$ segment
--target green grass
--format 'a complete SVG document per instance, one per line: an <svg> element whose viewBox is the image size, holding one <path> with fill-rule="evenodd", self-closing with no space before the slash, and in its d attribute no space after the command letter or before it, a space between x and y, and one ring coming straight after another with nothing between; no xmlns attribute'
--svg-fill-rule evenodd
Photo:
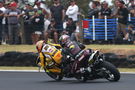
<svg viewBox="0 0 135 90"><path fill-rule="evenodd" d="M10 66L0 66L0 70L38 70L38 67L22 67Z"/></svg>
<svg viewBox="0 0 135 90"><path fill-rule="evenodd" d="M122 55L126 56L131 55L135 55L135 45L88 45L85 47L90 48L91 48L95 50L98 50L104 53L114 53L118 55Z"/></svg>
<svg viewBox="0 0 135 90"><path fill-rule="evenodd" d="M87 48L98 49L96 50L106 51L121 50L135 50L135 45L101 45L94 44L90 45L86 45ZM27 52L36 52L36 48L35 45L0 45L0 53L2 53L10 51L14 51Z"/></svg>
<svg viewBox="0 0 135 90"><path fill-rule="evenodd" d="M101 45L94 44L90 45L86 45L87 48L100 49L122 49L129 50L134 49L135 51L135 45Z"/></svg>
<svg viewBox="0 0 135 90"><path fill-rule="evenodd" d="M13 51L26 52L36 52L36 49L35 45L0 45L0 53L8 52L9 51Z"/></svg>
<svg viewBox="0 0 135 90"><path fill-rule="evenodd" d="M122 72L135 72L135 68L119 68L119 71Z"/></svg>

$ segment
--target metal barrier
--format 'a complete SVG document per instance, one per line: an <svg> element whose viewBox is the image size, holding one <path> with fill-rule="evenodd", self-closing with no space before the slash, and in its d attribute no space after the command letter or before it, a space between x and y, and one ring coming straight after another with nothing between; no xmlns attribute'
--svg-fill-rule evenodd
<svg viewBox="0 0 135 90"><path fill-rule="evenodd" d="M115 19L107 19L107 17L104 18L106 19L96 19L95 20L94 15L92 19L84 19L83 22L83 30L84 34L82 35L84 35L84 39L89 39L94 41L97 40L107 40L105 41L109 40L113 40L115 38L117 29L117 19L113 18ZM129 14L129 23L133 24L135 26L135 17L131 17ZM135 27L134 28L135 31Z"/></svg>
<svg viewBox="0 0 135 90"><path fill-rule="evenodd" d="M133 24L135 26L135 17L131 17L129 20L129 22ZM135 27L134 28L133 30L135 30Z"/></svg>
<svg viewBox="0 0 135 90"><path fill-rule="evenodd" d="M111 40L115 38L116 34L117 26L117 20L115 19L107 19L107 17L104 18L106 19L95 19L93 16L93 19L84 19L83 22L84 38L85 39L90 39L94 41L97 40L107 40L105 41L110 40Z"/></svg>

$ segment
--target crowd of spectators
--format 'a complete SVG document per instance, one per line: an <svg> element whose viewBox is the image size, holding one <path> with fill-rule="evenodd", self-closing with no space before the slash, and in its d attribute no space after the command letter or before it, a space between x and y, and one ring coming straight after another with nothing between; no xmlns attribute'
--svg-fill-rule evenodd
<svg viewBox="0 0 135 90"><path fill-rule="evenodd" d="M102 19L106 17L105 16L108 18L117 18L118 20L117 31L116 38L119 39L117 38L122 38L123 40L127 40L127 37L129 33L128 34L127 26L129 25L129 15L131 15L131 17L135 17L135 0L129 0L129 4L127 6L123 0L115 0L114 2L114 6L112 8L107 5L109 4L105 1L101 3L97 1L93 1L90 9L88 13L88 18L92 19L94 15L94 18ZM133 23L131 23L130 22L130 26L132 24L132 29L134 29L134 27L135 27ZM135 35L132 35L132 37L135 37ZM134 43L135 39L132 39Z"/></svg>
<svg viewBox="0 0 135 90"><path fill-rule="evenodd" d="M75 26L74 30L72 32L75 31L77 25L78 19L78 13L79 9L74 0L70 1L70 5L66 11L65 7L61 4L60 0L53 0L53 3L51 7L50 5L49 11L45 8L41 7L41 4L45 4L44 2L36 0L35 3L25 3L25 4L24 8L20 8L19 5L19 3L14 1L10 3L6 4L4 2L0 2L0 31L0 43L5 44L19 44L21 43L22 33L24 36L25 44L35 44L38 40L43 39L47 42L50 38L54 40L55 43L58 43L58 39L60 34L64 31L68 32L71 36L71 29L73 29L72 27L68 27L67 24L65 29L69 28L68 30L64 30L63 25L64 20L66 23L66 17L67 15L68 19L72 19ZM23 34L20 30L20 18L23 18L23 22L24 26L23 27L24 29ZM80 34L75 34L75 38L76 37ZM3 25L3 21L4 21L6 25ZM47 20L49 24L47 26Z"/></svg>
<svg viewBox="0 0 135 90"><path fill-rule="evenodd" d="M41 6L41 2L29 3L30 2L26 3L25 4L24 8L20 8L18 2L13 1L13 2L8 3L0 2L0 34L0 43L3 44L21 44L22 33L24 36L25 42L25 44L33 44L37 42L40 39L45 38L42 36L44 29L44 24L45 18L48 18L49 16L48 12L43 8ZM21 26L20 21L21 22L23 21L24 27L24 33L21 32L23 31L20 31ZM19 19L22 18L24 19L22 21Z"/></svg>
<svg viewBox="0 0 135 90"><path fill-rule="evenodd" d="M41 7L41 4L46 4L42 2L37 0L34 2L36 3L28 3L30 2L25 3L25 4L24 8L20 8L18 3L14 1L10 3L8 3L0 2L0 44L21 44L22 33L24 36L25 40L25 44L35 44L38 40L43 39L44 39L47 43L50 38L54 40L54 43L58 43L58 39L61 33L62 34L69 34L73 40L79 41L80 34L80 30L78 21L79 21L78 17L79 13L79 7L76 2L75 0L70 0L70 3L68 7L64 7L61 3L60 0L53 0L53 4L49 7L49 11L45 8ZM118 18L118 24L117 37L121 37L125 40L129 40L132 37L134 37L134 33L131 33L132 29L130 28L134 29L134 25L131 25L131 22L128 29L130 29L131 30L127 31L126 28L128 24L128 17L130 12L131 16L131 17L135 17L135 1L133 0L129 0L129 4L127 6L124 1L120 0L115 0L113 7L109 7L109 5L106 1L100 2L96 0L93 0L89 10L88 11L87 18L92 19L93 17L96 18L102 19L106 16L108 18ZM24 34L20 30L20 18L23 18L24 30ZM49 23L48 25L44 22L48 21ZM135 44L135 42L134 38L131 39L133 40Z"/></svg>

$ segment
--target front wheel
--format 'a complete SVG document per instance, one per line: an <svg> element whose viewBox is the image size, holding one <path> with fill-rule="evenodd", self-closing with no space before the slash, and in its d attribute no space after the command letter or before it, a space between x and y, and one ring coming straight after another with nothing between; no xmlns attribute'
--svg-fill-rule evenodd
<svg viewBox="0 0 135 90"><path fill-rule="evenodd" d="M112 64L110 62L104 61L102 64L103 73L105 78L110 81L115 81L113 82L119 81L120 77L120 73L116 67Z"/></svg>
<svg viewBox="0 0 135 90"><path fill-rule="evenodd" d="M80 82L85 82L89 79L87 78L88 76L84 74L85 75L81 75L81 72L80 75L75 75L75 78Z"/></svg>
<svg viewBox="0 0 135 90"><path fill-rule="evenodd" d="M51 77L52 78L57 81L61 81L63 79L63 75L61 74L54 73L52 72L48 72L44 69L47 75Z"/></svg>

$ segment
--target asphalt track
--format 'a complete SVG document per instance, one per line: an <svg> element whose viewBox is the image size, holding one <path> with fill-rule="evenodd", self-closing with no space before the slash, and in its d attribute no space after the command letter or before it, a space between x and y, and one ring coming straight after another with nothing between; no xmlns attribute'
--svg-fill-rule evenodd
<svg viewBox="0 0 135 90"><path fill-rule="evenodd" d="M100 79L91 81L89 81L85 83L78 82L78 81L72 78L73 79L65 79L60 82L57 82L53 80L44 73L32 72L0 72L0 90L135 90L135 74L121 74L121 78L119 82L110 82L104 79Z"/></svg>

